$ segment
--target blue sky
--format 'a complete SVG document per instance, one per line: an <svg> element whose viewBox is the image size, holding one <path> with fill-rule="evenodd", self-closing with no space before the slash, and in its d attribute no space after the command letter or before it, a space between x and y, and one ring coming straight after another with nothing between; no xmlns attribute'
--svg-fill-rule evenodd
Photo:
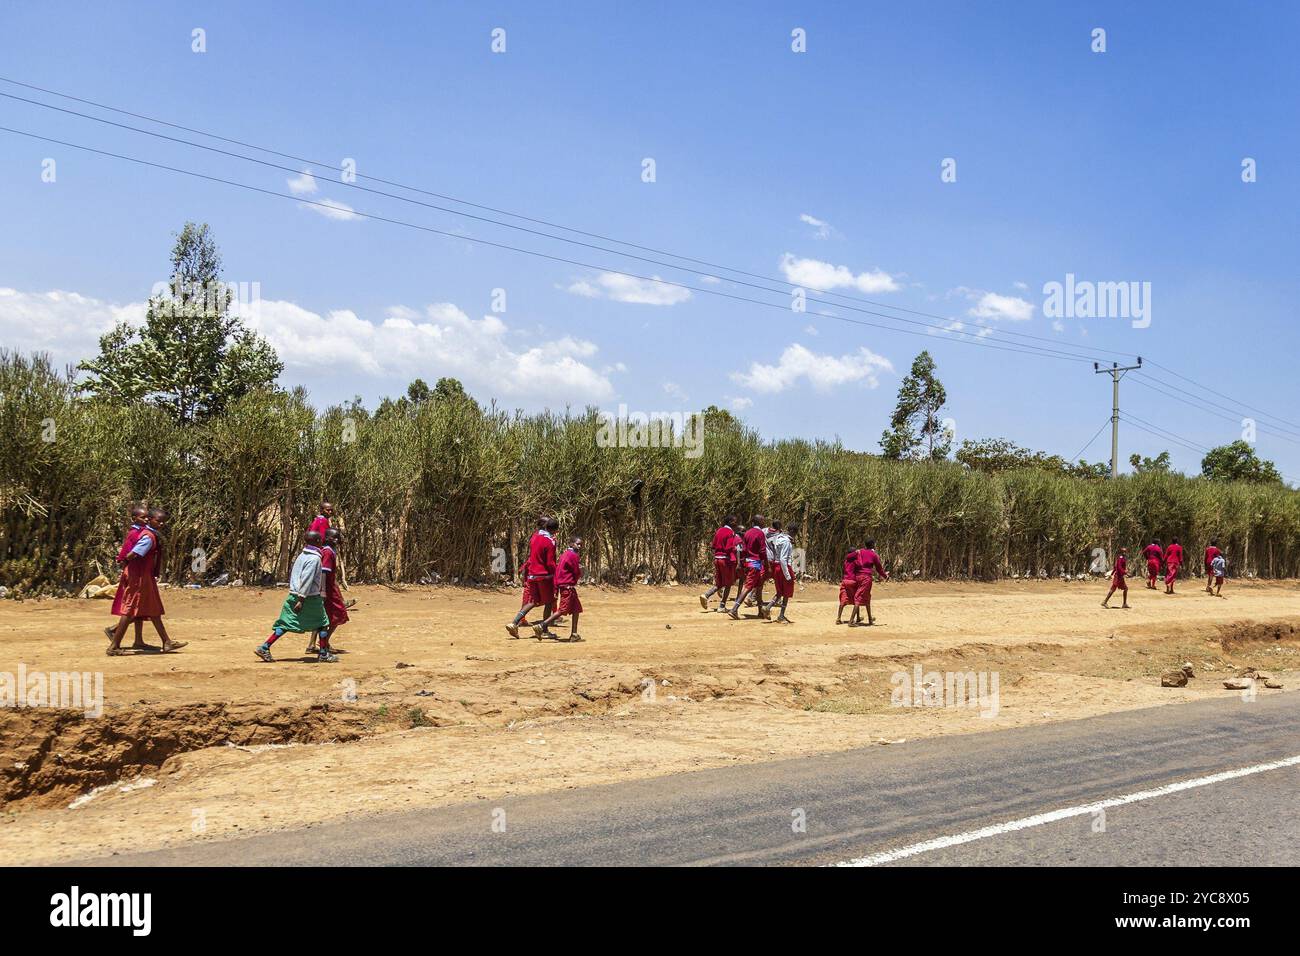
<svg viewBox="0 0 1300 956"><path fill-rule="evenodd" d="M1294 122L1300 72L1290 47L1300 16L1290 4L1031 3L467 4L276 3L135 4L119 9L90 3L8 4L0 14L0 75L321 161L299 197L787 306L790 297L700 279L703 269L673 270L515 232L346 188L327 167L353 157L358 172L774 277L777 287L844 281L835 291L951 319L994 344L1010 329L1070 346L1140 354L1233 398L1232 402L1154 369L1207 401L1223 418L1124 381L1125 412L1200 446L1238 439L1243 414L1259 419L1258 451L1300 476L1300 415L1290 357L1298 353L1300 127ZM1110 382L1080 364L963 345L948 334L907 335L882 317L835 310L889 330L796 313L614 276L321 209L0 133L0 330L6 343L76 360L115 317L132 318L164 273L172 233L188 218L212 224L231 280L260 283L259 327L284 353L287 384L305 384L318 402L399 393L411 377L459 376L477 398L530 409L590 403L651 411L729 405L767 436L831 437L873 451L914 354L929 347L939 365L958 439L998 436L1069 457L1108 419ZM292 175L0 98L0 124L286 192ZM1136 329L1128 318L1045 317L1044 286L1071 273L1082 281L1151 283L1150 326ZM1124 425L1120 457L1169 449L1180 468L1197 471L1200 453ZM111 115L1 83L0 91ZM1295 422L1284 441L1259 411ZM490 51L492 29L506 30L506 53ZM792 29L806 30L807 53L791 51ZM956 182L940 181L943 159L956 159ZM1244 157L1256 160L1257 182L1241 181ZM207 52L191 51L193 29L206 30ZM56 160L56 181L42 182L42 160ZM1091 51L1096 27L1106 29L1106 52ZM655 182L641 181L644 158L655 159ZM491 310L496 288L506 290L506 311ZM1105 433L1086 457L1108 457Z"/></svg>

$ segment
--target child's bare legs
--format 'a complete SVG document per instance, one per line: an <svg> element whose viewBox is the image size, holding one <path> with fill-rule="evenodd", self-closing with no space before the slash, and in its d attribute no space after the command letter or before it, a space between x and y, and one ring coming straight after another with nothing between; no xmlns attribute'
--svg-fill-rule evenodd
<svg viewBox="0 0 1300 956"><path fill-rule="evenodd" d="M779 622L788 622L786 611L788 604L788 597L783 596L778 599L780 604L780 609L777 620Z"/></svg>
<svg viewBox="0 0 1300 956"><path fill-rule="evenodd" d="M166 630L161 617L152 617L150 619L163 643L162 648L163 652L167 652L184 647L189 642L178 642L171 639Z"/></svg>
<svg viewBox="0 0 1300 956"><path fill-rule="evenodd" d="M556 638L556 635L550 631L550 626L566 616L557 612L543 618L538 624L532 625L535 636L540 639L545 637ZM571 630L576 628L576 621L577 615L573 615L575 620Z"/></svg>
<svg viewBox="0 0 1300 956"><path fill-rule="evenodd" d="M578 624L580 613L573 613L570 625L570 630L569 641L574 642L582 640L578 631Z"/></svg>
<svg viewBox="0 0 1300 956"><path fill-rule="evenodd" d="M106 653L111 656L118 654L121 650L120 645L128 627L132 621L131 617L125 615L120 617L117 623L114 627L105 629L109 642Z"/></svg>
<svg viewBox="0 0 1300 956"><path fill-rule="evenodd" d="M1221 596L1221 591L1223 580L1220 578L1216 580L1215 592L1214 590L1215 596Z"/></svg>
<svg viewBox="0 0 1300 956"><path fill-rule="evenodd" d="M1207 583L1205 589L1205 593L1213 593L1213 589L1214 577L1211 571L1207 577Z"/></svg>
<svg viewBox="0 0 1300 956"><path fill-rule="evenodd" d="M1108 607L1108 602L1117 589L1117 585L1112 584L1106 596L1103 600L1102 605L1104 607Z"/></svg>
<svg viewBox="0 0 1300 956"><path fill-rule="evenodd" d="M143 636L143 629L144 619L133 619L134 629L134 641L131 650L155 650L155 648L145 642Z"/></svg>

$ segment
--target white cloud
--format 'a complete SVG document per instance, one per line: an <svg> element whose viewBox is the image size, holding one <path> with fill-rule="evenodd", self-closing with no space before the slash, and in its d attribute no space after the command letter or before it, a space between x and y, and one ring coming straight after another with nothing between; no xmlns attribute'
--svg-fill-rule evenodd
<svg viewBox="0 0 1300 956"><path fill-rule="evenodd" d="M722 281L719 277L705 274L702 274L698 276L699 281L711 285L718 284Z"/></svg>
<svg viewBox="0 0 1300 956"><path fill-rule="evenodd" d="M821 239L827 239L838 234L837 230L827 222L811 215L806 213L802 213L799 218L804 223L808 225L813 226L815 230L813 234L814 238Z"/></svg>
<svg viewBox="0 0 1300 956"><path fill-rule="evenodd" d="M598 370L590 364L600 351L593 342L568 336L556 340L527 342L528 337L491 314L475 321L452 303L434 304L420 311L400 305L388 309L382 321L370 321L345 308L320 314L288 301L263 299L244 311L242 318L275 347L286 367L286 380L316 388L324 375L350 384L354 376L369 377L381 390L400 391L414 376L432 380L444 375L459 378L471 391L483 396L557 406L609 400L616 393L606 370ZM146 303L115 304L65 291L30 293L0 287L0 340L10 349L50 352L56 363L74 363L97 353L97 338L121 320L141 324ZM609 368L622 371L622 362Z"/></svg>
<svg viewBox="0 0 1300 956"><path fill-rule="evenodd" d="M813 259L797 257L787 252L781 257L780 268L787 281L797 286L823 291L844 287L854 288L861 292L869 294L890 291L897 291L900 287L894 276L879 270L855 274L846 266L833 264Z"/></svg>
<svg viewBox="0 0 1300 956"><path fill-rule="evenodd" d="M1023 291L1028 291L1029 287L1028 284L1022 281L1014 281L1013 286L1017 289Z"/></svg>
<svg viewBox="0 0 1300 956"><path fill-rule="evenodd" d="M328 198L299 203L301 207L311 210L329 219L341 221L347 221L361 218L350 205Z"/></svg>
<svg viewBox="0 0 1300 956"><path fill-rule="evenodd" d="M804 332L807 334L814 337L818 335L819 331L816 326L810 324L804 327Z"/></svg>
<svg viewBox="0 0 1300 956"><path fill-rule="evenodd" d="M0 340L6 348L27 352L48 352L57 366L97 355L97 339L122 321L137 325L143 322L147 304L142 302L119 305L71 292L58 290L41 293L28 293L9 288L0 288Z"/></svg>
<svg viewBox="0 0 1300 956"><path fill-rule="evenodd" d="M728 399L729 406L735 411L743 411L749 408L753 405L753 400L746 397L736 396Z"/></svg>
<svg viewBox="0 0 1300 956"><path fill-rule="evenodd" d="M566 288L570 293L589 298L605 298L615 301L642 304L671 306L689 300L692 296L690 290L664 282L657 275L647 280L618 273L602 272L593 280L577 280Z"/></svg>
<svg viewBox="0 0 1300 956"><path fill-rule="evenodd" d="M754 391L768 393L782 392L805 379L815 390L824 391L836 386L855 383L874 388L878 386L878 371L893 371L892 362L862 346L857 352L838 357L831 355L818 355L798 343L789 345L783 352L777 365L752 363L748 372L737 372L730 374L733 381Z"/></svg>
<svg viewBox="0 0 1300 956"><path fill-rule="evenodd" d="M318 186L315 178L310 169L304 169L302 173L285 181L292 194L298 196L310 195L318 192Z"/></svg>
<svg viewBox="0 0 1300 956"><path fill-rule="evenodd" d="M991 292L985 292L978 300L975 306L968 311L972 317L989 320L1026 321L1032 318L1035 306L1025 299L1014 296L1006 296Z"/></svg>
<svg viewBox="0 0 1300 956"><path fill-rule="evenodd" d="M688 396L684 389L678 383L667 381L662 384L663 391L672 398L677 401L683 403L687 402Z"/></svg>

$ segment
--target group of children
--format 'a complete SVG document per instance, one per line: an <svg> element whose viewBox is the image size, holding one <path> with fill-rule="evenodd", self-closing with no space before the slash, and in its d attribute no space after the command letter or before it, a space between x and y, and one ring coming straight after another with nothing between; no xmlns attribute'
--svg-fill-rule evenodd
<svg viewBox="0 0 1300 956"><path fill-rule="evenodd" d="M707 611L711 597L721 594L716 611L738 620L741 606L751 601L758 608L759 619L771 620L771 610L779 607L777 623L792 623L787 615L788 603L793 594L797 572L793 565L794 549L793 542L800 529L798 522L784 524L756 513L749 528L741 533L739 518L729 514L713 535L714 585L699 597L701 607ZM859 626L863 607L867 617L866 625L875 624L869 600L874 577L888 578L883 564L870 539L863 548L852 549L846 555L836 624L842 623L843 607L853 605L849 626ZM768 579L773 581L775 594L770 602L763 601L763 586ZM732 586L738 588L734 605L728 607Z"/></svg>
<svg viewBox="0 0 1300 956"><path fill-rule="evenodd" d="M738 621L742 605L757 606L760 619L771 620L772 609L779 609L776 623L792 623L786 614L796 578L793 542L801 526L754 514L750 528L741 532L738 517L729 514L713 534L714 585L698 597L706 612L714 595L720 595L716 611ZM261 661L274 662L270 648L287 632L310 634L306 654L321 662L338 662L333 643L339 629L350 620L339 582L343 532L332 524L334 508L323 501L290 572L289 591L269 636L253 651ZM122 569L111 613L119 617L117 625L105 628L110 656L136 651L174 652L187 644L172 640L162 623L164 609L157 581L162 565L162 530L169 517L164 509L139 503L131 506L131 524L115 559ZM551 628L566 617L571 619L567 641L579 643L578 621L583 609L578 593L582 539L573 536L563 554L557 554L558 519L543 516L529 542L527 562L519 569L523 584L521 607L505 630L514 639L527 626L538 639L562 640ZM836 624L842 624L844 607L852 605L849 627L875 625L870 603L873 580L890 578L871 539L863 547L850 549L844 556ZM1171 594L1185 553L1176 537L1165 547L1156 539L1141 550L1147 566L1147 588L1155 590L1163 562L1165 593ZM1227 561L1214 539L1205 550L1206 592L1220 597ZM1119 548L1103 608L1118 589L1123 595L1122 608L1128 608L1128 548ZM143 622L152 622L161 640L161 648L148 645L143 638ZM765 603L762 592L767 581L772 580L775 594ZM120 647L130 625L135 629L131 648ZM540 620L530 624L526 618L534 608L542 608Z"/></svg>
<svg viewBox="0 0 1300 956"><path fill-rule="evenodd" d="M310 633L307 653L322 662L338 662L330 644L338 629L350 619L337 579L340 570L339 555L343 539L342 530L332 527L333 506L325 501L305 536L303 549L294 562L289 581L290 592L268 638L254 650L261 661L273 661L269 648L286 632ZM164 509L139 503L130 508L131 523L115 560L122 568L111 612L119 618L116 626L105 627L109 657L133 651L173 652L186 646L187 642L171 640L161 619L165 612L158 584L163 555L161 532L169 516ZM151 620L162 642L161 648L150 645L143 640L143 622ZM134 623L134 642L128 649L120 646L127 630Z"/></svg>
<svg viewBox="0 0 1300 956"><path fill-rule="evenodd" d="M1142 556L1146 562L1148 589L1156 590L1162 562L1165 567L1164 583L1166 594L1173 594L1175 581L1179 570L1184 561L1184 551L1177 538L1172 538L1168 547L1162 547L1159 540L1154 540L1142 549ZM1204 565L1207 578L1205 593L1220 596L1226 569L1226 557L1218 546L1217 539L1212 539L1205 550ZM1109 601L1117 589L1122 592L1122 608L1128 608L1128 549L1121 546L1112 569L1110 588L1101 606L1109 608Z"/></svg>
<svg viewBox="0 0 1300 956"><path fill-rule="evenodd" d="M553 517L542 516L537 522L537 527L529 541L527 561L520 570L523 587L521 609L505 628L511 638L519 638L521 627L528 626L537 639L562 640L551 628L565 617L571 618L568 642L579 642L583 640L578 631L578 621L583 609L577 590L581 577L580 554L583 543L581 537L572 537L565 551L557 557L556 535L559 529L559 521ZM542 617L537 623L528 624L527 614L536 607L542 607Z"/></svg>

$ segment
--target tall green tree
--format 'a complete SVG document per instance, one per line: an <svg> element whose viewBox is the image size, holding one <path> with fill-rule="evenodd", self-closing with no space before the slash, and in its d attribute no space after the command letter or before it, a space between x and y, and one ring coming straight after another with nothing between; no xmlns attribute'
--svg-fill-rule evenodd
<svg viewBox="0 0 1300 956"><path fill-rule="evenodd" d="M284 367L273 348L229 311L234 296L221 279L222 258L208 226L187 222L177 235L171 257L171 277L167 290L149 300L144 325L138 328L123 321L100 339L100 356L78 365L88 375L81 385L82 392L116 403L148 402L167 410L177 423L190 424L220 414L233 401L254 390L273 387Z"/></svg>
<svg viewBox="0 0 1300 956"><path fill-rule="evenodd" d="M1249 443L1240 439L1225 445L1212 448L1202 459L1202 477L1217 481L1241 481L1261 483L1282 482L1282 477L1273 463L1259 458Z"/></svg>
<svg viewBox="0 0 1300 956"><path fill-rule="evenodd" d="M1135 474L1158 473L1168 473L1172 471L1169 451L1165 450L1160 453L1154 458L1148 457L1135 453L1130 456L1130 464Z"/></svg>
<svg viewBox="0 0 1300 956"><path fill-rule="evenodd" d="M903 380L899 388L897 404L890 422L890 429L884 432L880 442L884 457L893 460L916 459L945 459L951 451L952 436L939 417L946 402L946 390L937 377L935 362L927 351L922 351L913 361L910 372Z"/></svg>

